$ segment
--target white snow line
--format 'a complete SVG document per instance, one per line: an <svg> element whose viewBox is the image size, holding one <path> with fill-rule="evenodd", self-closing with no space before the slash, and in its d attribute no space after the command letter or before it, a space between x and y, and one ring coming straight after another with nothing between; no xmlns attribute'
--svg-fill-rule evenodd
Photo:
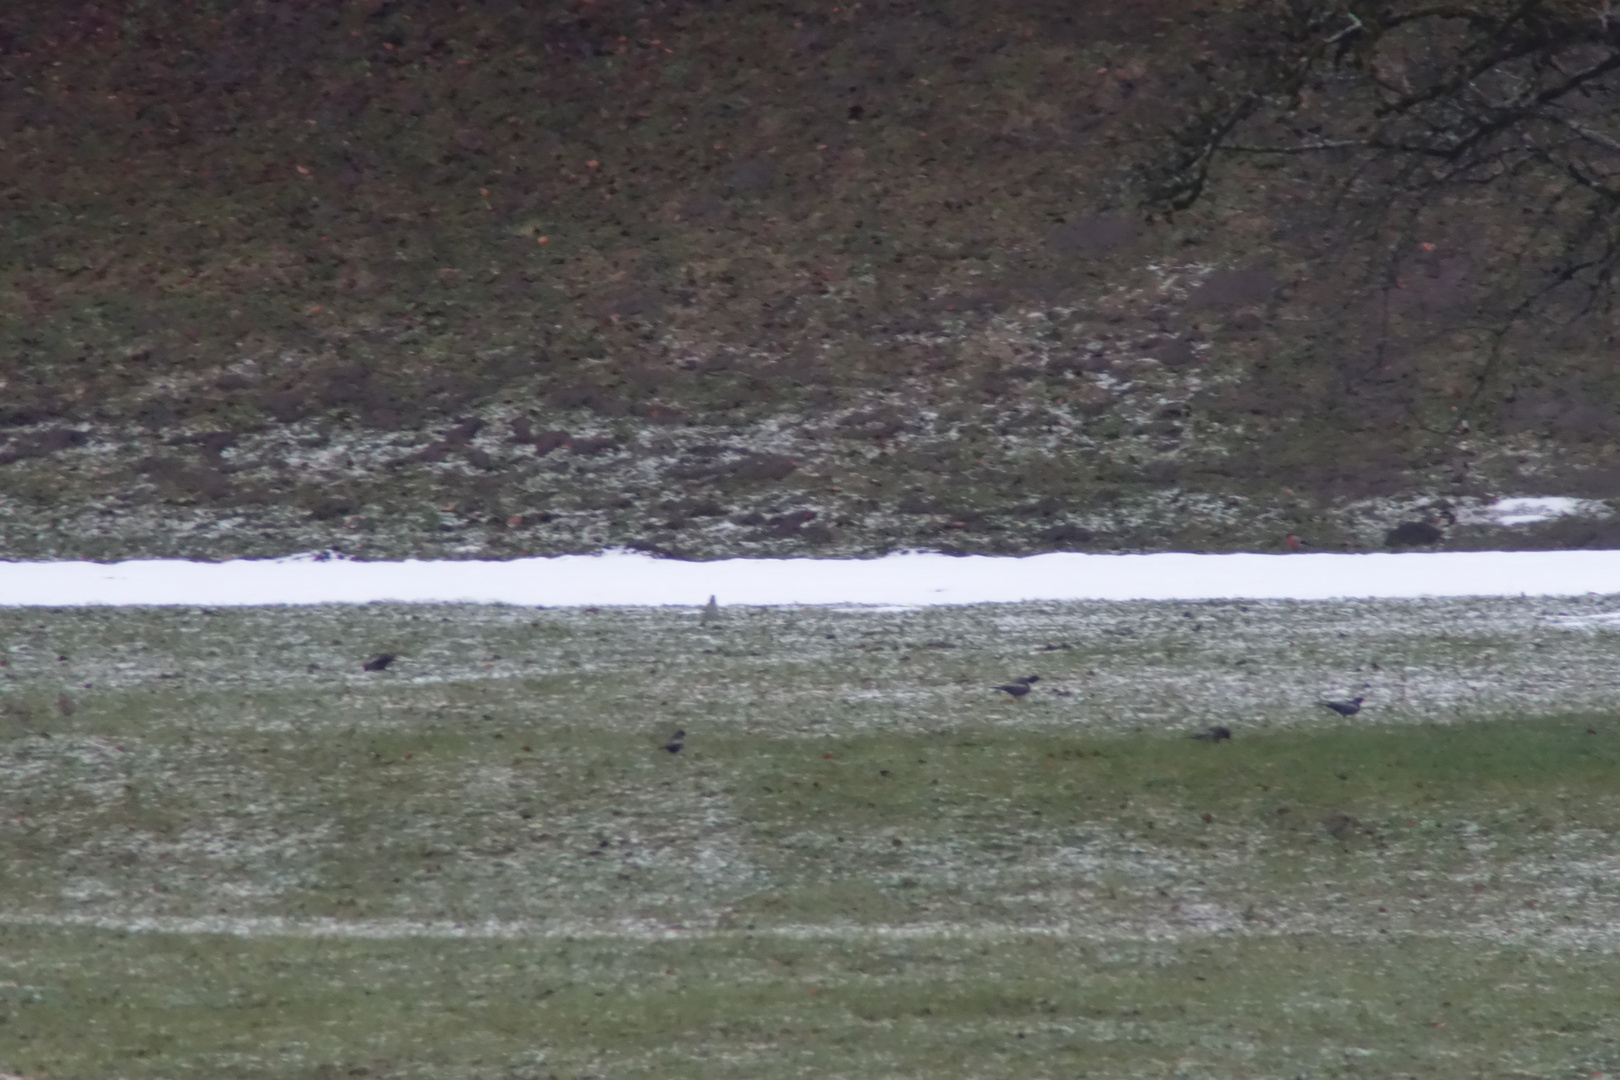
<svg viewBox="0 0 1620 1080"><path fill-rule="evenodd" d="M723 605L836 604L922 606L1024 601L1399 598L1462 596L1562 596L1620 593L1620 550L1339 554L1108 554L1052 553L1024 557L952 556L929 553L905 553L864 560L763 559L684 562L625 552L494 561L361 562L305 556L274 560L207 563L156 560L107 563L0 563L0 606L168 605L225 606L392 602L417 603L483 603L553 606L702 606L711 594Z"/></svg>

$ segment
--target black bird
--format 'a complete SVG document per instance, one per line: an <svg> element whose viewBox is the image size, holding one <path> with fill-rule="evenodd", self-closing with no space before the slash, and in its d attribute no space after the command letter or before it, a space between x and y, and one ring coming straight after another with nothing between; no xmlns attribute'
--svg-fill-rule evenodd
<svg viewBox="0 0 1620 1080"><path fill-rule="evenodd" d="M364 671L384 671L396 658L396 654L386 653L380 653L362 665Z"/></svg>
<svg viewBox="0 0 1620 1080"><path fill-rule="evenodd" d="M1209 728L1204 732L1194 734L1192 738L1199 740L1215 742L1232 739L1232 733L1230 729L1224 726L1217 725Z"/></svg>
<svg viewBox="0 0 1620 1080"><path fill-rule="evenodd" d="M677 730L672 737L670 741L662 747L671 754L679 753L683 749L685 734L684 730Z"/></svg>
<svg viewBox="0 0 1620 1080"><path fill-rule="evenodd" d="M991 687L994 689L1006 692L1015 699L1020 698L1030 693L1033 683L1040 681L1040 677L1033 675L1015 679L1012 683Z"/></svg>
<svg viewBox="0 0 1620 1080"><path fill-rule="evenodd" d="M1324 701L1319 704L1345 717L1357 714L1361 710L1364 697L1357 697L1350 701Z"/></svg>
<svg viewBox="0 0 1620 1080"><path fill-rule="evenodd" d="M1443 531L1430 521L1408 521L1386 531L1385 544L1392 549L1397 548L1434 545L1445 539Z"/></svg>

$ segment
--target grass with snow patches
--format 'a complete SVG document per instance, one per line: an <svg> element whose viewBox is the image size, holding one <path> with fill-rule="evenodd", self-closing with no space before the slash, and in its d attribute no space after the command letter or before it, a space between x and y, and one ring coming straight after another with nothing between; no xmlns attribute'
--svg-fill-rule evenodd
<svg viewBox="0 0 1620 1080"><path fill-rule="evenodd" d="M1097 1076L1564 1076L1616 1069L1620 984L1620 695L1609 633L1561 629L1557 618L1607 609L1588 600L1305 604L1041 604L916 611L732 609L708 626L692 610L547 611L470 607L0 612L9 650L0 731L0 1071L70 1077ZM1362 716L1340 719L1315 701L1353 691L1369 698ZM1042 675L1021 703L987 688L1018 673ZM384 649L401 655L385 673L360 673L359 661ZM1188 738L1211 722L1233 727L1230 743ZM688 731L680 754L661 749L675 727Z"/></svg>

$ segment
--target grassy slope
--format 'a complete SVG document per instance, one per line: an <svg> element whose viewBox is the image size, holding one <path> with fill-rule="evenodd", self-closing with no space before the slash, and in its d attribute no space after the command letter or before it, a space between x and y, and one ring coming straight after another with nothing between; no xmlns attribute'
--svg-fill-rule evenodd
<svg viewBox="0 0 1620 1080"><path fill-rule="evenodd" d="M548 552L634 542L684 554L866 552L905 545L1008 552L1060 547L1269 547L1290 530L1354 548L1427 500L1549 485L1612 496L1612 476L1567 476L1614 435L1588 404L1503 426L1483 415L1474 439L1443 437L1477 351L1476 315L1431 298L1396 313L1399 361L1365 385L1367 288L1334 269L1345 247L1307 207L1312 174L1240 173L1199 213L1172 224L1141 222L1124 177L1184 100L1219 81L1214 58L1238 47L1220 4L1191 13L1167 4L866 5L474 4L421 8L369 3L59 5L5 15L1 43L14 92L0 108L0 194L9 207L0 259L0 350L12 438L0 448L5 550L12 555L259 554L338 543L368 555ZM1533 343L1537 374L1587 403L1608 394L1579 326ZM1430 231L1477 236L1493 210L1469 205ZM1592 543L1581 529L1531 542ZM1358 510L1357 498L1413 496Z"/></svg>
<svg viewBox="0 0 1620 1080"><path fill-rule="evenodd" d="M716 626L689 611L351 608L302 611L11 612L4 721L0 903L0 1068L65 1078L109 1076L725 1076L1295 1075L1562 1076L1613 1068L1615 766L1615 657L1607 634L1561 630L1548 617L1603 604L1565 603L1034 605L893 613L727 609ZM985 688L1014 672L1043 673L1039 692L1016 704ZM1313 703L1350 690L1368 694L1368 712L1344 722ZM1185 737L1213 721L1233 726L1234 741L1211 746ZM403 654L380 676L356 670L369 648ZM677 725L689 733L679 756L658 748Z"/></svg>

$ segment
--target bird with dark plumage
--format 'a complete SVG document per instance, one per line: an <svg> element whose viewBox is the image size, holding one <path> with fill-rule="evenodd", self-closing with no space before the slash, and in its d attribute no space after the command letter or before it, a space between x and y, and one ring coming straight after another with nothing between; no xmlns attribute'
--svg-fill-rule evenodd
<svg viewBox="0 0 1620 1080"><path fill-rule="evenodd" d="M669 742L662 747L672 755L680 752L684 746L684 739L686 734L684 730L677 730L671 738Z"/></svg>
<svg viewBox="0 0 1620 1080"><path fill-rule="evenodd" d="M397 658L396 654L386 653L380 653L362 665L364 671L383 671Z"/></svg>
<svg viewBox="0 0 1620 1080"><path fill-rule="evenodd" d="M1213 742L1232 739L1232 733L1230 729L1224 726L1217 725L1209 727L1206 731L1190 736L1194 739Z"/></svg>
<svg viewBox="0 0 1620 1080"><path fill-rule="evenodd" d="M1041 677L1034 675L1014 679L1011 683L992 687L993 689L1005 692L1015 699L1019 699L1030 693L1033 684L1039 681Z"/></svg>
<svg viewBox="0 0 1620 1080"><path fill-rule="evenodd" d="M1365 697L1357 697L1349 701L1321 701L1320 705L1346 717L1357 714L1361 710Z"/></svg>
<svg viewBox="0 0 1620 1080"><path fill-rule="evenodd" d="M1444 532L1431 521L1409 521L1401 524L1387 531L1385 537L1385 546L1393 548L1436 545L1444 539Z"/></svg>

